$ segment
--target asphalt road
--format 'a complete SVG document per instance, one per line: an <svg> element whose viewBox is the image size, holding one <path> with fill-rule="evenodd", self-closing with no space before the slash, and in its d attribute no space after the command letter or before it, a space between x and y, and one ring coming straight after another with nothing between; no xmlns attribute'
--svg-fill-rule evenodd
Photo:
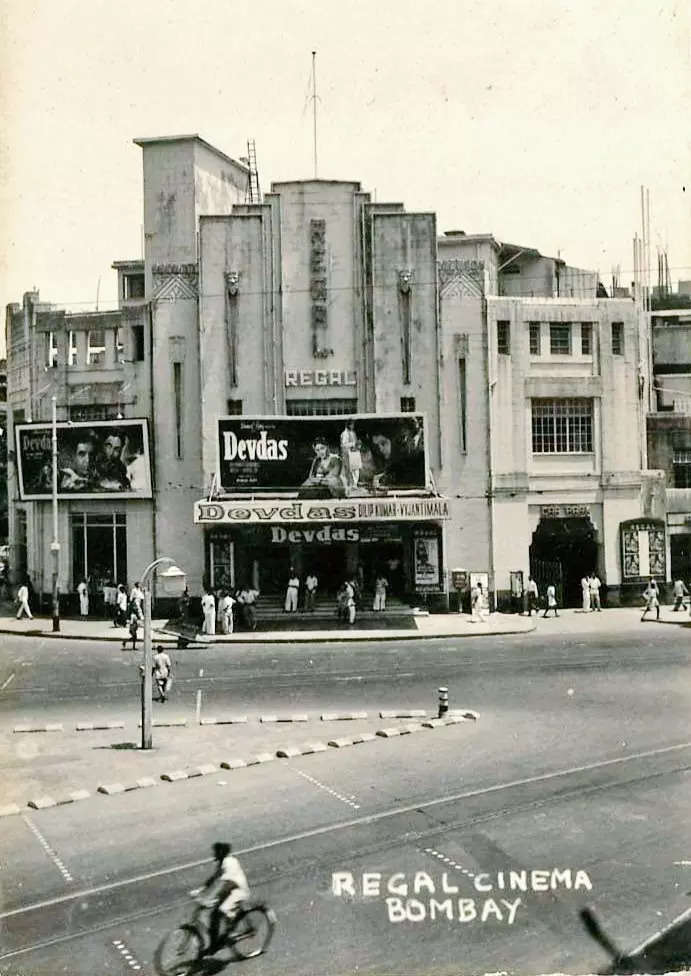
<svg viewBox="0 0 691 976"><path fill-rule="evenodd" d="M3 891L0 974L150 973L153 950L162 933L186 916L185 892L209 873L209 848L216 839L232 839L256 892L276 909L280 922L269 953L241 967L256 974L469 973L508 970L519 973L590 972L607 962L604 952L587 936L578 919L578 908L590 903L621 946L634 947L689 909L691 884L690 839L688 636L674 629L646 627L636 633L545 639L543 633L517 638L266 648L218 648L178 654L174 709L191 710L203 667L205 701L212 708L434 707L439 683L449 685L453 702L479 710L480 721L189 781L5 819L0 834ZM107 712L130 708L137 664L113 648L8 640L0 652L3 680L14 669L15 677L0 695L1 726L32 714L65 718L86 707ZM223 957L202 972L219 972Z"/></svg>

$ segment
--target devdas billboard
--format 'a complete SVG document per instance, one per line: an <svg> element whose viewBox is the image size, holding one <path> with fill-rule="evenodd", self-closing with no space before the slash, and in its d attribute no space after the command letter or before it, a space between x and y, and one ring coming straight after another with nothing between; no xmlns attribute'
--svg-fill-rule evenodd
<svg viewBox="0 0 691 976"><path fill-rule="evenodd" d="M366 496L401 490L425 490L427 466L424 421L422 414L366 415L316 417L256 417L234 416L219 419L218 426L220 483L224 491L234 492L296 491L301 498L334 498Z"/></svg>
<svg viewBox="0 0 691 976"><path fill-rule="evenodd" d="M109 497L146 499L152 496L147 420L128 420L57 424L58 496L65 498L96 498ZM16 448L19 470L20 497L24 500L43 500L52 498L52 424L20 424L15 428Z"/></svg>

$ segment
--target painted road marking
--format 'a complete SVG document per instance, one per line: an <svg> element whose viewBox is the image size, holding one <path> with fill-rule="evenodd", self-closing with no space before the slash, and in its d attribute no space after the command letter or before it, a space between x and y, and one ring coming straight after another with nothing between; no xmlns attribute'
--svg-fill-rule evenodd
<svg viewBox="0 0 691 976"><path fill-rule="evenodd" d="M131 968L136 971L141 970L142 966L136 958L130 951L125 943L120 940L113 940L112 944L117 951L121 954Z"/></svg>
<svg viewBox="0 0 691 976"><path fill-rule="evenodd" d="M437 858L447 865L462 873L471 879L475 877L475 874L458 863L455 860L432 848L418 848L421 852Z"/></svg>
<svg viewBox="0 0 691 976"><path fill-rule="evenodd" d="M236 850L236 855L249 854L293 843L297 841L388 819L401 814L418 811L456 801L495 793L525 785L559 779L577 773L602 769L634 760L650 758L685 749L691 748L691 741L617 758L565 769L456 794L451 794L414 804L402 806L312 829ZM213 863L213 859L208 857L196 861L183 863L149 873L75 892L0 913L0 920L81 898L91 897L112 890L200 867Z"/></svg>
<svg viewBox="0 0 691 976"><path fill-rule="evenodd" d="M22 819L34 834L46 853L58 868L66 881L71 882L74 880L62 861L57 854L52 848L39 830L33 823L28 816L22 816Z"/></svg>
<svg viewBox="0 0 691 976"><path fill-rule="evenodd" d="M0 690L5 690L6 687L12 682L15 677L15 672L12 672L2 685L1 687L0 685Z"/></svg>
<svg viewBox="0 0 691 976"><path fill-rule="evenodd" d="M354 809L360 809L359 804L341 794L327 786L303 771L296 769L295 772L322 790L328 793Z"/></svg>

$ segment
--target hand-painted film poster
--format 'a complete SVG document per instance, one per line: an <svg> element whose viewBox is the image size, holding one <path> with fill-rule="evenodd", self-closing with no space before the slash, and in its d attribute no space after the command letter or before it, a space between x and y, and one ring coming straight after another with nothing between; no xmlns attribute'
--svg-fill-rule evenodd
<svg viewBox="0 0 691 976"><path fill-rule="evenodd" d="M425 490L426 484L427 458L423 415L416 414L356 415L350 417L222 417L218 423L220 480L223 490L231 492L252 492L295 491L303 498L334 498L377 495L399 490Z"/></svg>
<svg viewBox="0 0 691 976"><path fill-rule="evenodd" d="M145 499L152 497L148 432L146 419L83 423L57 423L58 496L64 498L97 498L108 497ZM24 500L43 500L52 498L52 424L22 424L15 427L16 451L19 464L20 497Z"/></svg>

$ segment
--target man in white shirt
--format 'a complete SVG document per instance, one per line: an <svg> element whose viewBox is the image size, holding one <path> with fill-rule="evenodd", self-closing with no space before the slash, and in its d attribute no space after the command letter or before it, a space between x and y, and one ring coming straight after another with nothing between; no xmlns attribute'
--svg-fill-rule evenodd
<svg viewBox="0 0 691 976"><path fill-rule="evenodd" d="M533 608L538 615L538 603L539 593L537 584L531 575L529 575L526 587L526 596L528 613L531 617Z"/></svg>
<svg viewBox="0 0 691 976"><path fill-rule="evenodd" d="M170 688L172 669L172 663L169 656L161 645L157 645L156 653L153 659L153 674L154 680L159 692L159 701L162 703L167 700L167 692Z"/></svg>
<svg viewBox="0 0 691 976"><path fill-rule="evenodd" d="M293 612L297 611L298 605L298 598L300 581L294 569L291 567L289 580L287 584L284 608L285 612Z"/></svg>
<svg viewBox="0 0 691 976"><path fill-rule="evenodd" d="M674 602L673 611L678 611L680 608L686 611L685 597L689 595L689 592L683 580L681 579L674 580L673 588Z"/></svg>
<svg viewBox="0 0 691 976"><path fill-rule="evenodd" d="M219 607L221 616L221 626L223 634L233 634L233 613L232 608L236 601L227 591L224 591L219 603Z"/></svg>
<svg viewBox="0 0 691 976"><path fill-rule="evenodd" d="M315 608L316 593L318 588L318 579L315 573L311 572L306 578L305 583L305 610L313 612Z"/></svg>
<svg viewBox="0 0 691 976"><path fill-rule="evenodd" d="M77 586L77 591L79 595L80 607L80 616L88 616L89 612L89 595L86 581L82 579Z"/></svg>
<svg viewBox="0 0 691 976"><path fill-rule="evenodd" d="M200 896L201 904L213 909L209 922L210 950L211 954L220 948L219 941L220 924L223 916L232 921L242 904L250 899L250 888L245 874L238 860L232 853L232 847L229 843L218 842L213 845L213 852L216 863L216 869L202 889L195 889L191 894L196 897Z"/></svg>
<svg viewBox="0 0 691 976"><path fill-rule="evenodd" d="M246 628L253 631L256 630L256 614L255 605L259 595L259 591L248 585L238 594L238 602L242 605L243 611L244 624Z"/></svg>
<svg viewBox="0 0 691 976"><path fill-rule="evenodd" d="M136 582L133 587L130 594L130 601L135 607L138 615L140 619L143 619L143 610L144 594L143 590L140 586L139 582Z"/></svg>
<svg viewBox="0 0 691 976"><path fill-rule="evenodd" d="M601 582L594 572L589 578L590 604L591 612L597 611L601 612L600 590Z"/></svg>
<svg viewBox="0 0 691 976"><path fill-rule="evenodd" d="M201 604L203 615L203 622L202 633L208 635L215 635L215 617L216 603L213 594L205 590L201 600Z"/></svg>
<svg viewBox="0 0 691 976"><path fill-rule="evenodd" d="M18 589L16 597L18 608L16 618L19 620L24 613L29 619L33 619L33 617L29 605L29 590L27 584L23 583Z"/></svg>

